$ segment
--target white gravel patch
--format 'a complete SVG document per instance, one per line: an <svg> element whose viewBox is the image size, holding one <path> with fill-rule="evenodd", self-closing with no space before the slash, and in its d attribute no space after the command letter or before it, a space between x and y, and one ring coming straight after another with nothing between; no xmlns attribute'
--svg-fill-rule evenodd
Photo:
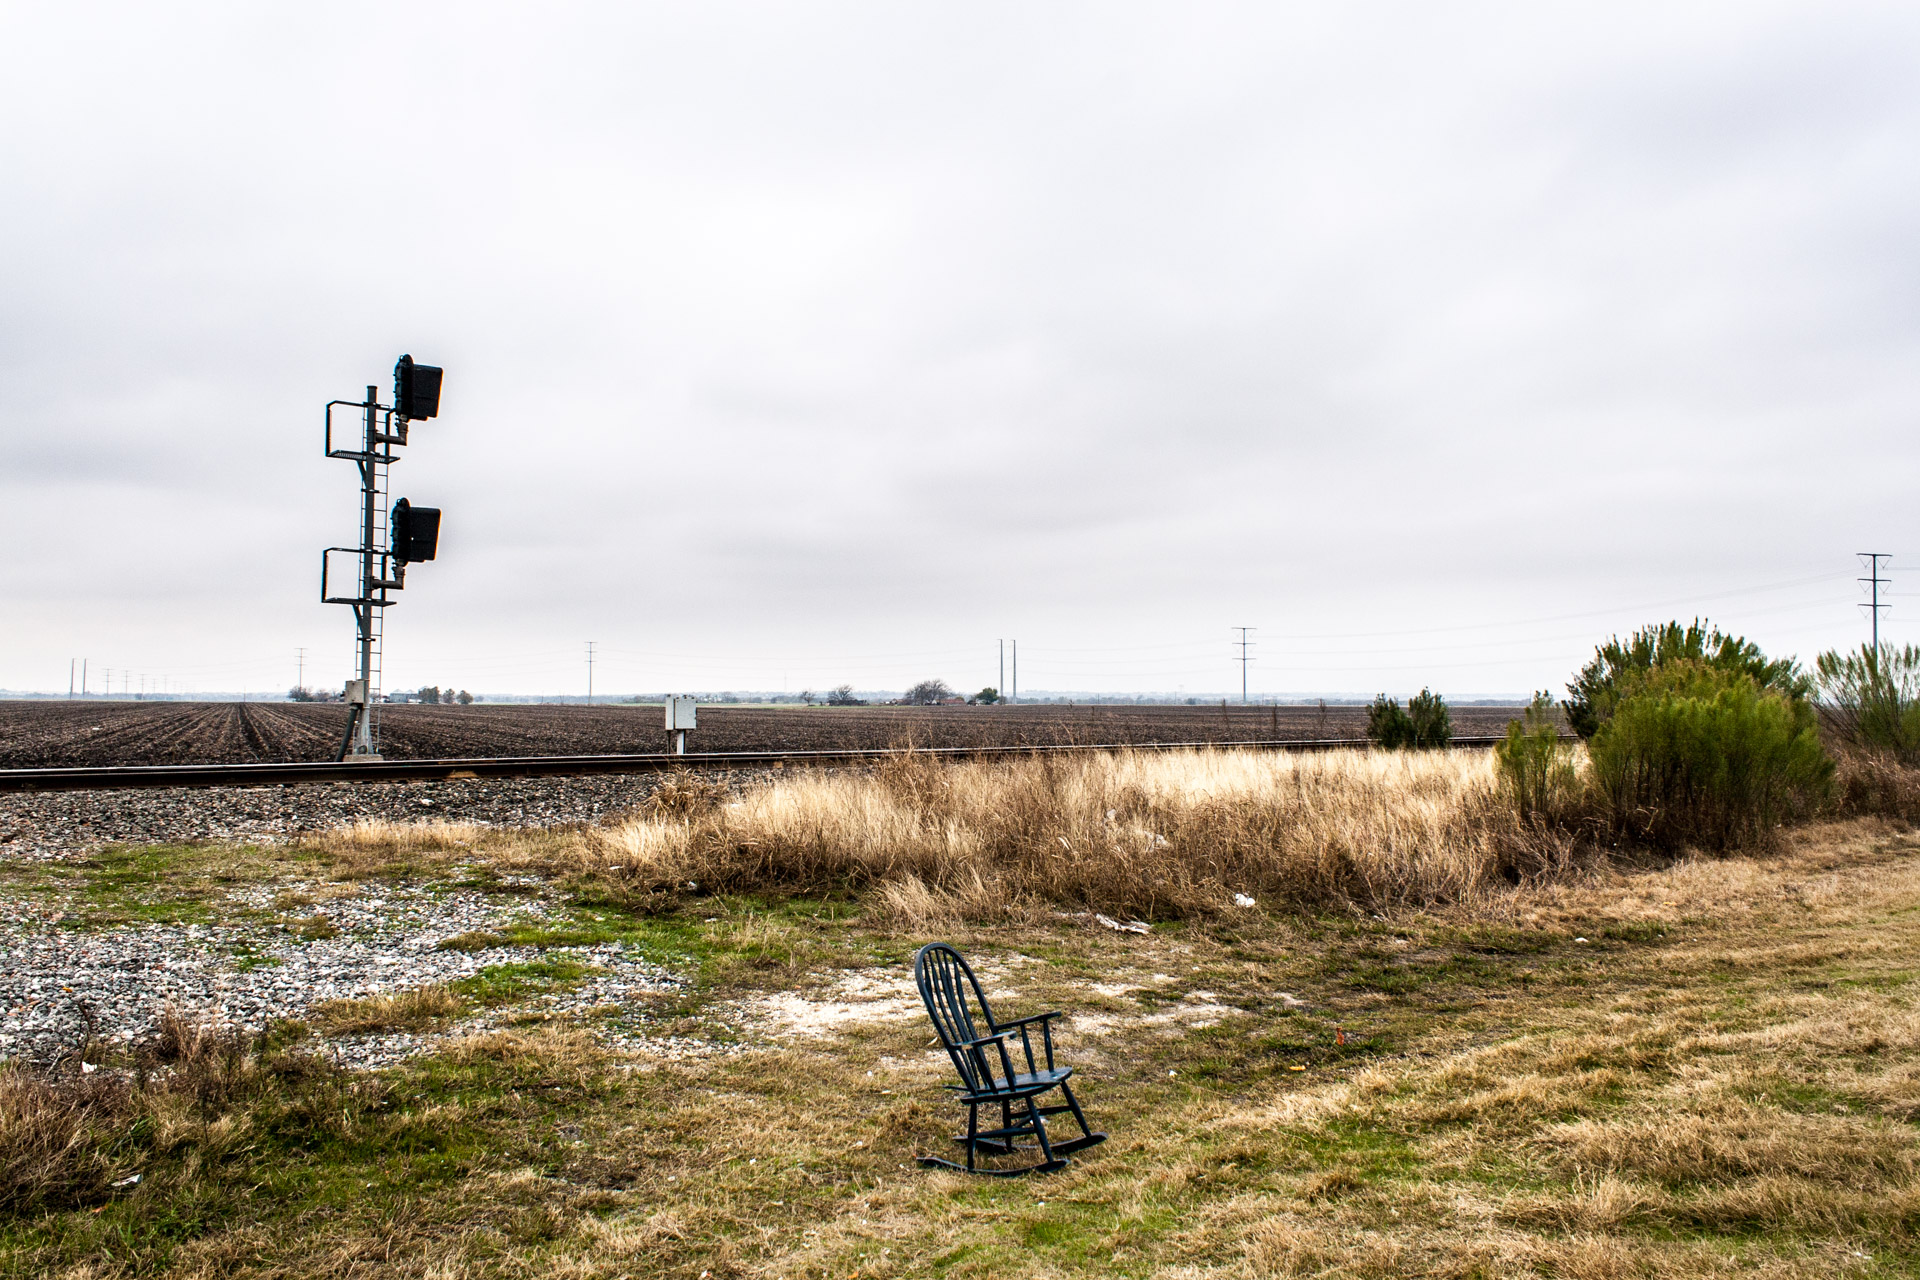
<svg viewBox="0 0 1920 1280"><path fill-rule="evenodd" d="M570 989L539 994L431 1035L395 1033L331 1039L325 1043L345 1064L383 1066L451 1035L471 1034L529 1016L595 1013L611 1039L676 1055L690 1050L690 1043L649 1038L635 997L678 988L682 980L617 942L584 947L496 947L478 951L440 950L440 943L453 936L552 917L551 905L537 898L502 899L472 890L438 890L371 882L344 894L341 886L282 882L254 887L228 898L229 908L267 908L280 893L305 892L323 900L290 913L325 916L338 935L305 941L286 926L261 920L204 925L156 924L77 930L24 897L6 895L0 911L0 1058L46 1061L80 1045L91 1034L109 1045L125 1045L148 1036L165 1007L249 1029L300 1016L320 1002L410 989L469 978L488 966L542 959L572 959L595 970Z"/></svg>

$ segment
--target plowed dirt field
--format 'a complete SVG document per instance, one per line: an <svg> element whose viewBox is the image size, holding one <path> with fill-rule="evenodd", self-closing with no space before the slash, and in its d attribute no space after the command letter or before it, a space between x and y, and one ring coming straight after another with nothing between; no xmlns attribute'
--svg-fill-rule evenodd
<svg viewBox="0 0 1920 1280"><path fill-rule="evenodd" d="M1220 741L1361 736L1365 729L1364 707L1169 706L1125 707L1026 704L1012 707L746 708L704 704L688 747L696 751L743 751L1114 742ZM331 760L343 731L346 710L337 704L133 702L86 701L0 701L0 767ZM383 755L403 759L651 752L666 747L659 706L607 705L477 704L469 707L400 705L379 708ZM1512 707L1458 707L1451 712L1456 735L1499 733L1519 711Z"/></svg>

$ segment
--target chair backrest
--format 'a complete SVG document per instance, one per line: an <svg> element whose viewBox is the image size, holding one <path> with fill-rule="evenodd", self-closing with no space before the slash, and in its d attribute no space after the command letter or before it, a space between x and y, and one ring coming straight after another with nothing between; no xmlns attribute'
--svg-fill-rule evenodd
<svg viewBox="0 0 1920 1280"><path fill-rule="evenodd" d="M932 943L921 948L914 959L915 982L941 1041L964 1083L972 1090L992 1082L980 1080L978 1061L961 1045L993 1030L994 1024L990 1009L971 968L956 949L945 943ZM976 1020L971 1006L977 1006L979 1016Z"/></svg>

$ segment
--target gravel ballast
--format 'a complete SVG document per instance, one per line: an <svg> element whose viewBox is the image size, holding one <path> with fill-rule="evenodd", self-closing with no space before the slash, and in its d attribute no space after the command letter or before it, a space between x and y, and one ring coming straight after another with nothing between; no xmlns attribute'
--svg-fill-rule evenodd
<svg viewBox="0 0 1920 1280"><path fill-rule="evenodd" d="M490 946L480 950L440 949L447 938L551 918L556 906L545 886L531 880L507 894L370 881L343 885L283 880L234 888L211 923L90 924L74 904L25 884L0 890L0 1059L47 1063L92 1041L112 1048L144 1040L169 1005L190 1016L256 1030L281 1019L303 1019L319 1003L456 982L491 966L563 958L587 967L579 980L467 1017L441 1031L376 1033L326 1038L325 1051L358 1068L383 1066L455 1035L467 1035L534 1018L586 1015L605 1037L625 1047L671 1057L711 1050L704 1043L651 1034L636 997L675 990L682 980L618 943L573 947ZM407 783L316 784L259 788L142 789L0 794L0 862L25 866L83 863L108 845L141 846L211 841L270 844L363 821L471 823L499 827L555 826L604 820L642 802L661 774ZM334 936L302 937L272 907L287 893L314 899L295 914L323 916Z"/></svg>
<svg viewBox="0 0 1920 1280"><path fill-rule="evenodd" d="M151 844L215 840L275 841L365 821L417 822L444 821L507 827L547 826L598 821L638 805L668 775L640 774L408 783L326 783L247 788L172 788L0 793L0 857L56 861L115 842Z"/></svg>

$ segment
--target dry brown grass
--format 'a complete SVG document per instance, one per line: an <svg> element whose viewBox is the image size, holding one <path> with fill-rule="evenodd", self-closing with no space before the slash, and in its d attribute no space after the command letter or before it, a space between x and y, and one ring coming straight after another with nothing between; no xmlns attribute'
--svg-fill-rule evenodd
<svg viewBox="0 0 1920 1280"><path fill-rule="evenodd" d="M420 1029L439 1025L458 1014L463 1006L459 998L446 987L437 985L392 993L380 993L359 999L336 999L319 1003L310 1010L307 1021L317 1030L327 1035L343 1035L368 1032Z"/></svg>
<svg viewBox="0 0 1920 1280"><path fill-rule="evenodd" d="M123 1155L113 1137L129 1110L129 1090L123 1082L107 1077L50 1078L17 1066L0 1067L0 1213L16 1214L89 1201L103 1194L111 1182L122 1175Z"/></svg>
<svg viewBox="0 0 1920 1280"><path fill-rule="evenodd" d="M1920 820L1920 770L1903 765L1891 756L1867 751L1845 750L1836 753L1835 791L1841 812L1852 815L1881 816L1907 821Z"/></svg>
<svg viewBox="0 0 1920 1280"><path fill-rule="evenodd" d="M192 1020L171 1009L164 1012L154 1036L127 1059L87 1072L78 1060L47 1072L15 1063L0 1067L0 1217L85 1208L133 1194L156 1160L185 1152L187 1173L250 1145L263 1095L283 1109L288 1096L317 1083L325 1100L312 1109L332 1123L348 1119L339 1103L344 1073L315 1059L271 1049L226 1027Z"/></svg>
<svg viewBox="0 0 1920 1280"><path fill-rule="evenodd" d="M1563 871L1572 864L1573 846L1563 835L1523 824L1499 794L1490 757L1476 752L1278 754L1204 751L1029 758L1008 762L946 764L905 752L871 773L808 771L730 794L708 783L672 780L640 812L587 829L515 834L435 823L404 827L362 824L316 842L349 868L375 867L394 860L472 858L508 868L591 875L628 903L668 902L690 893L872 890L876 910L908 928L945 921L1026 918L1037 903L1076 905L1151 919L1210 914L1228 909L1236 894L1298 905L1351 902L1371 908L1467 901L1509 883Z"/></svg>

